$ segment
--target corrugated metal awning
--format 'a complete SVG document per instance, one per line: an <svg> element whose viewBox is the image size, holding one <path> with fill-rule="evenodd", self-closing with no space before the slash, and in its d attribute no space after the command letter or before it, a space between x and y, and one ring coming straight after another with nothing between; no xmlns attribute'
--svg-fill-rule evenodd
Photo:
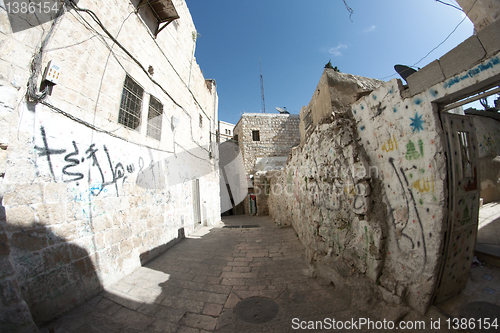
<svg viewBox="0 0 500 333"><path fill-rule="evenodd" d="M155 34L155 38L160 31L164 29L167 25L176 19L180 18L173 4L172 0L142 0L137 7L138 11L142 6L148 5L151 10L158 21L158 28ZM161 23L166 23L161 27L160 28Z"/></svg>

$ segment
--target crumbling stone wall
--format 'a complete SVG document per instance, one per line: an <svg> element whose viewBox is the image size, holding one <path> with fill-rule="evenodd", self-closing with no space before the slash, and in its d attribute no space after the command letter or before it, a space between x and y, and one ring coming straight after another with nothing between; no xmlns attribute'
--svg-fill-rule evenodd
<svg viewBox="0 0 500 333"><path fill-rule="evenodd" d="M270 215L280 224L292 224L306 248L307 255L317 272L353 293L353 301L364 307L372 297L381 297L388 303L404 310L404 303L421 312L425 312L433 298L443 260L442 253L447 222L447 171L444 136L439 115L439 105L445 105L478 91L494 86L500 76L500 44L498 38L498 20L439 59L426 66L408 78L408 87L403 86L399 80L391 80L358 100L347 110L330 109L330 118L324 118L299 147L295 148L283 172L272 181L269 203ZM356 177L358 169L369 170Z"/></svg>
<svg viewBox="0 0 500 333"><path fill-rule="evenodd" d="M383 81L365 77L344 73L337 72L332 69L325 69L318 84L309 104L301 108L300 115L301 121L299 127L300 130L301 142L304 142L306 138L315 127L319 123L326 117L327 119L331 114L333 109L335 113L343 113L350 108L352 104L362 97L368 94L376 88L382 85Z"/></svg>
<svg viewBox="0 0 500 333"><path fill-rule="evenodd" d="M356 295L354 299L368 303L376 295L382 295L387 302L398 304L406 300L415 308L423 310L427 307L437 271L441 248L440 237L443 232L441 223L446 213L446 192L445 187L446 171L438 118L432 107L421 100L403 100L397 79L392 80L353 105L350 113L332 115L331 120L316 127L303 146L295 150L280 179L271 186L274 203L278 200L286 209L271 215L281 223L292 222L305 246L308 257L320 271L327 272L336 285L349 285ZM284 195L275 192L279 186L283 187ZM366 288L366 280L371 281L371 287Z"/></svg>
<svg viewBox="0 0 500 333"><path fill-rule="evenodd" d="M494 0L457 0L458 3L462 8L474 25L476 32L481 30L486 27L500 18L500 5L498 1Z"/></svg>

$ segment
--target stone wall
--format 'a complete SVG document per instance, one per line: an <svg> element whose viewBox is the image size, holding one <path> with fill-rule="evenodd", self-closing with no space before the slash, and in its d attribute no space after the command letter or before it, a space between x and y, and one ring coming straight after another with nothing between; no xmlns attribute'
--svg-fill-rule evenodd
<svg viewBox="0 0 500 333"><path fill-rule="evenodd" d="M244 113L235 128L233 133L238 136L238 143L243 156L246 171L248 175L252 174L257 157L282 156L287 156L290 152L292 148L300 143L299 122L299 118L297 115L285 114L262 114L257 113L253 114ZM260 141L253 141L252 135L252 131L259 131Z"/></svg>
<svg viewBox="0 0 500 333"><path fill-rule="evenodd" d="M389 304L398 305L398 312L406 305L424 313L432 301L443 259L442 252L447 222L447 170L443 132L440 121L438 105L455 101L499 78L500 64L498 53L486 59L483 52L483 58L457 74L425 86L417 93L403 86L399 80L391 80L356 102L345 112L331 112L331 117L316 125L304 143L292 150L292 155L281 175L272 181L269 203L270 215L280 224L292 224L306 248L307 256L319 274L326 276L343 290L349 290L354 294L353 303L363 308L374 298L381 297ZM423 77L431 72L418 73Z"/></svg>
<svg viewBox="0 0 500 333"><path fill-rule="evenodd" d="M500 4L495 0L457 0L458 3L462 8L469 18L473 22L476 32L481 30L500 18Z"/></svg>
<svg viewBox="0 0 500 333"><path fill-rule="evenodd" d="M0 145L2 149L2 204L5 214L1 222L3 242L11 249L7 259L0 262L2 288L15 280L36 324L44 323L80 304L133 270L202 224L211 225L220 222L219 177L214 134L217 128L217 95L214 82L205 80L192 54L194 25L185 2L181 0L173 1L181 19L172 23L154 39L148 26L147 16L136 15L134 4L128 1L97 2L90 0L80 0L77 5L95 13L103 25L123 48L96 33L104 35L103 29L87 13L70 9L57 22L42 57L41 73L49 61L57 62L62 67L58 84L53 87L52 94L41 103L27 103L25 97L32 55L38 51L40 41L50 29L53 21L21 31L13 32L5 12L1 10L0 99ZM144 90L139 128L131 129L117 123L125 75L134 79ZM152 95L163 104L161 140L147 136L148 102ZM199 179L201 222L194 220L193 179ZM14 308L23 302L7 303ZM39 74L34 85L41 84Z"/></svg>
<svg viewBox="0 0 500 333"><path fill-rule="evenodd" d="M479 167L479 172L481 184L481 191L480 195L483 200L483 203L487 203L496 201L500 201L500 131L500 122L489 117L473 116L478 139Z"/></svg>
<svg viewBox="0 0 500 333"><path fill-rule="evenodd" d="M350 108L352 104L362 97L368 94L383 83L383 81L354 75L346 73L337 72L332 69L325 69L322 75L311 100L307 107L303 107L300 112L300 130L301 142L304 142L306 137L314 128L319 123L325 118L329 118L332 113L343 113Z"/></svg>

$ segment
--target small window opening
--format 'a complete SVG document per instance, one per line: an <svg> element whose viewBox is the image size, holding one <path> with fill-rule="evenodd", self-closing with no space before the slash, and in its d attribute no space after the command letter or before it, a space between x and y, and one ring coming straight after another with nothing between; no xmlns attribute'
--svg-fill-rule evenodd
<svg viewBox="0 0 500 333"><path fill-rule="evenodd" d="M254 130L253 132L252 130L252 137L253 141L260 141L260 134L258 130Z"/></svg>

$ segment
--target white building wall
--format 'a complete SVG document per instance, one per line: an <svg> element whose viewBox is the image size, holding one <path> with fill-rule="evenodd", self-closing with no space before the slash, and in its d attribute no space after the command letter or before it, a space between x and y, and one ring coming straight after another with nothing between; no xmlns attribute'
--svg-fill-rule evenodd
<svg viewBox="0 0 500 333"><path fill-rule="evenodd" d="M220 141L221 143L230 140L234 135L234 129L235 125L233 124L222 121L219 121L219 125Z"/></svg>
<svg viewBox="0 0 500 333"><path fill-rule="evenodd" d="M215 146L216 117L218 100L214 81L206 81L193 56L196 30L184 0L175 0L174 5L180 17L176 24L171 23L155 40L130 1L107 1L80 0L77 6L93 11L108 31L124 48L119 47L87 13L73 9L65 13L58 22L43 55L41 72L51 60L62 66L60 78L51 95L41 103L27 103L25 99L32 55L39 50L41 40L50 29L53 21L18 32L12 32L5 10L0 10L0 106L0 144L2 150L0 166L2 203L5 210L5 220L1 222L0 235L8 239L14 271L6 277L0 275L0 285L4 279L16 280L36 323L42 323L72 308L141 265L141 258L145 261L176 239L181 228L188 234L198 227L193 217L192 180L199 178L202 222L210 226L220 221L218 155ZM144 89L141 126L135 131L117 123L124 81L127 73ZM149 95L156 97L164 106L161 141L146 136ZM178 126L173 128L170 121L174 118L178 120ZM153 66L154 74L146 74L148 67ZM37 87L42 78L38 74Z"/></svg>

